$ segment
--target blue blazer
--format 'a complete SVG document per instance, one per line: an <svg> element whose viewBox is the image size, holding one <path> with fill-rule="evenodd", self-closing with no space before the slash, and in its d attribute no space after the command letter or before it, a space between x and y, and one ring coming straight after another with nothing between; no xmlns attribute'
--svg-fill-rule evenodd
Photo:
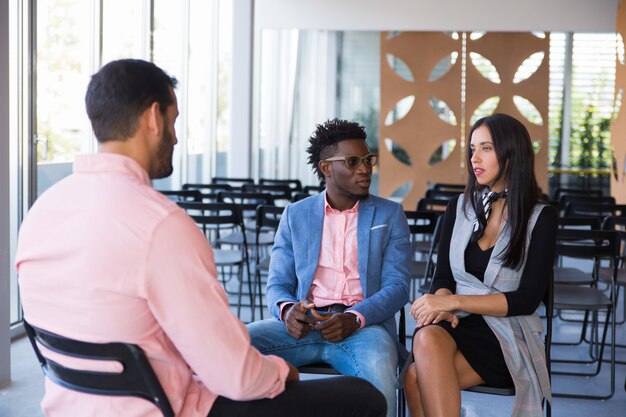
<svg viewBox="0 0 626 417"><path fill-rule="evenodd" d="M392 337L397 341L397 333L394 315L409 301L410 265L411 249L409 227L402 207L397 203L371 195L359 203L357 226L358 267L364 298L362 302L348 309L358 311L365 319L365 325L382 324ZM282 216L272 251L267 288L267 300L271 314L279 320L280 304L284 302L295 302L308 297L320 255L325 203L324 192L287 206Z"/></svg>

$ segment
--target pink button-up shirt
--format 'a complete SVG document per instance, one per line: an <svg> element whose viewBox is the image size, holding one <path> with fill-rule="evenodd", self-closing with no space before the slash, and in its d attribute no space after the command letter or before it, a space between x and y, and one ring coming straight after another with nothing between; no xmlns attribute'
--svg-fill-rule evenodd
<svg viewBox="0 0 626 417"><path fill-rule="evenodd" d="M321 307L337 303L352 306L364 300L358 269L358 257L357 236L358 202L350 210L340 211L332 208L328 202L325 194L325 209L320 254L317 267L311 287L309 298L315 305Z"/></svg>
<svg viewBox="0 0 626 417"><path fill-rule="evenodd" d="M272 398L283 391L288 367L280 357L262 355L252 347L245 327L230 311L227 297L217 279L212 249L193 221L171 201L151 188L147 172L135 161L122 155L101 153L76 157L74 174L58 183L39 198L22 224L16 259L25 317L33 325L72 338L94 342L122 341L137 344L144 350L177 416L206 417L217 395L237 400ZM46 391L41 405L46 416L161 416L160 411L149 402L139 398L94 396L67 390L46 379Z"/></svg>
<svg viewBox="0 0 626 417"><path fill-rule="evenodd" d="M320 308L334 304L343 304L347 306L353 306L364 300L358 269L358 247L357 243L358 201L351 209L340 211L330 207L324 191L325 207L320 254L317 267L309 293L308 299ZM357 315L361 322L360 328L365 327L365 319L363 315L356 311L351 310L347 312ZM293 303L286 302L281 305L281 319L284 308Z"/></svg>

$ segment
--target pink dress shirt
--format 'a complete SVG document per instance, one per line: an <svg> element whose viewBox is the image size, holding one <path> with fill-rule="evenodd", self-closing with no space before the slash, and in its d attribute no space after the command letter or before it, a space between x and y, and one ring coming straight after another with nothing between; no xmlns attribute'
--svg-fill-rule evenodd
<svg viewBox="0 0 626 417"><path fill-rule="evenodd" d="M308 299L318 307L328 306L334 304L343 304L347 306L353 306L364 300L358 268L357 225L359 201L350 209L343 211L337 210L331 207L324 192L325 202L325 209L320 254L317 268L315 272ZM355 311L348 311L360 317L361 323L361 328L365 326L365 319L362 314ZM287 305L293 303L282 303L281 310Z"/></svg>
<svg viewBox="0 0 626 417"><path fill-rule="evenodd" d="M93 342L123 341L138 344L146 353L178 417L206 417L217 395L237 400L272 398L283 391L289 366L276 356L264 356L251 346L245 326L231 313L226 295L218 281L211 247L194 222L175 204L151 187L147 173L136 161L122 155L101 153L76 157L73 174L58 183L39 198L21 226L16 261L25 316L31 324L68 337ZM46 391L41 405L46 416L111 416L156 417L161 415L159 410L146 400L132 397L109 397L89 395L67 390L46 379Z"/></svg>
<svg viewBox="0 0 626 417"><path fill-rule="evenodd" d="M336 210L329 205L325 194L325 210L320 253L318 264L311 287L309 299L317 306L321 307L337 303L352 306L364 300L358 269L357 227L358 211L358 202L351 209L343 211Z"/></svg>

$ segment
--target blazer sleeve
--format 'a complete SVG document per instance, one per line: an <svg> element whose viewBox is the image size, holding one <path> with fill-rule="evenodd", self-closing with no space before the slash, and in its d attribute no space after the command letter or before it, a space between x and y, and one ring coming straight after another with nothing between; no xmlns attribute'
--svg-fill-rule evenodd
<svg viewBox="0 0 626 417"><path fill-rule="evenodd" d="M410 234L407 219L401 206L397 205L395 210L390 219L390 235L386 244L382 248L382 261L379 270L372 270L370 265L368 281L368 291L369 295L360 303L351 309L361 313L365 319L365 325L377 324L392 318L409 300L410 267L411 253ZM378 288L376 292L371 292L369 288ZM373 287L372 283L380 284Z"/></svg>
<svg viewBox="0 0 626 417"><path fill-rule="evenodd" d="M268 277L268 282L266 292L266 297L270 313L276 318L280 320L280 304L284 302L297 302L297 281L290 223L290 217L291 213L290 206L287 206L284 211L277 230L272 251Z"/></svg>

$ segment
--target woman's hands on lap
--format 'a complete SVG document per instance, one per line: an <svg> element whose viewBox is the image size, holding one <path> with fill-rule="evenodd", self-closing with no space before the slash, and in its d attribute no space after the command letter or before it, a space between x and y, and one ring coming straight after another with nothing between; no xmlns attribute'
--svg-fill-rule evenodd
<svg viewBox="0 0 626 417"><path fill-rule="evenodd" d="M459 319L452 311L456 310L454 303L454 295L450 294L425 294L414 301L411 307L410 312L411 316L416 320L418 328L424 326L442 321L446 321L450 322L453 328L457 326Z"/></svg>

